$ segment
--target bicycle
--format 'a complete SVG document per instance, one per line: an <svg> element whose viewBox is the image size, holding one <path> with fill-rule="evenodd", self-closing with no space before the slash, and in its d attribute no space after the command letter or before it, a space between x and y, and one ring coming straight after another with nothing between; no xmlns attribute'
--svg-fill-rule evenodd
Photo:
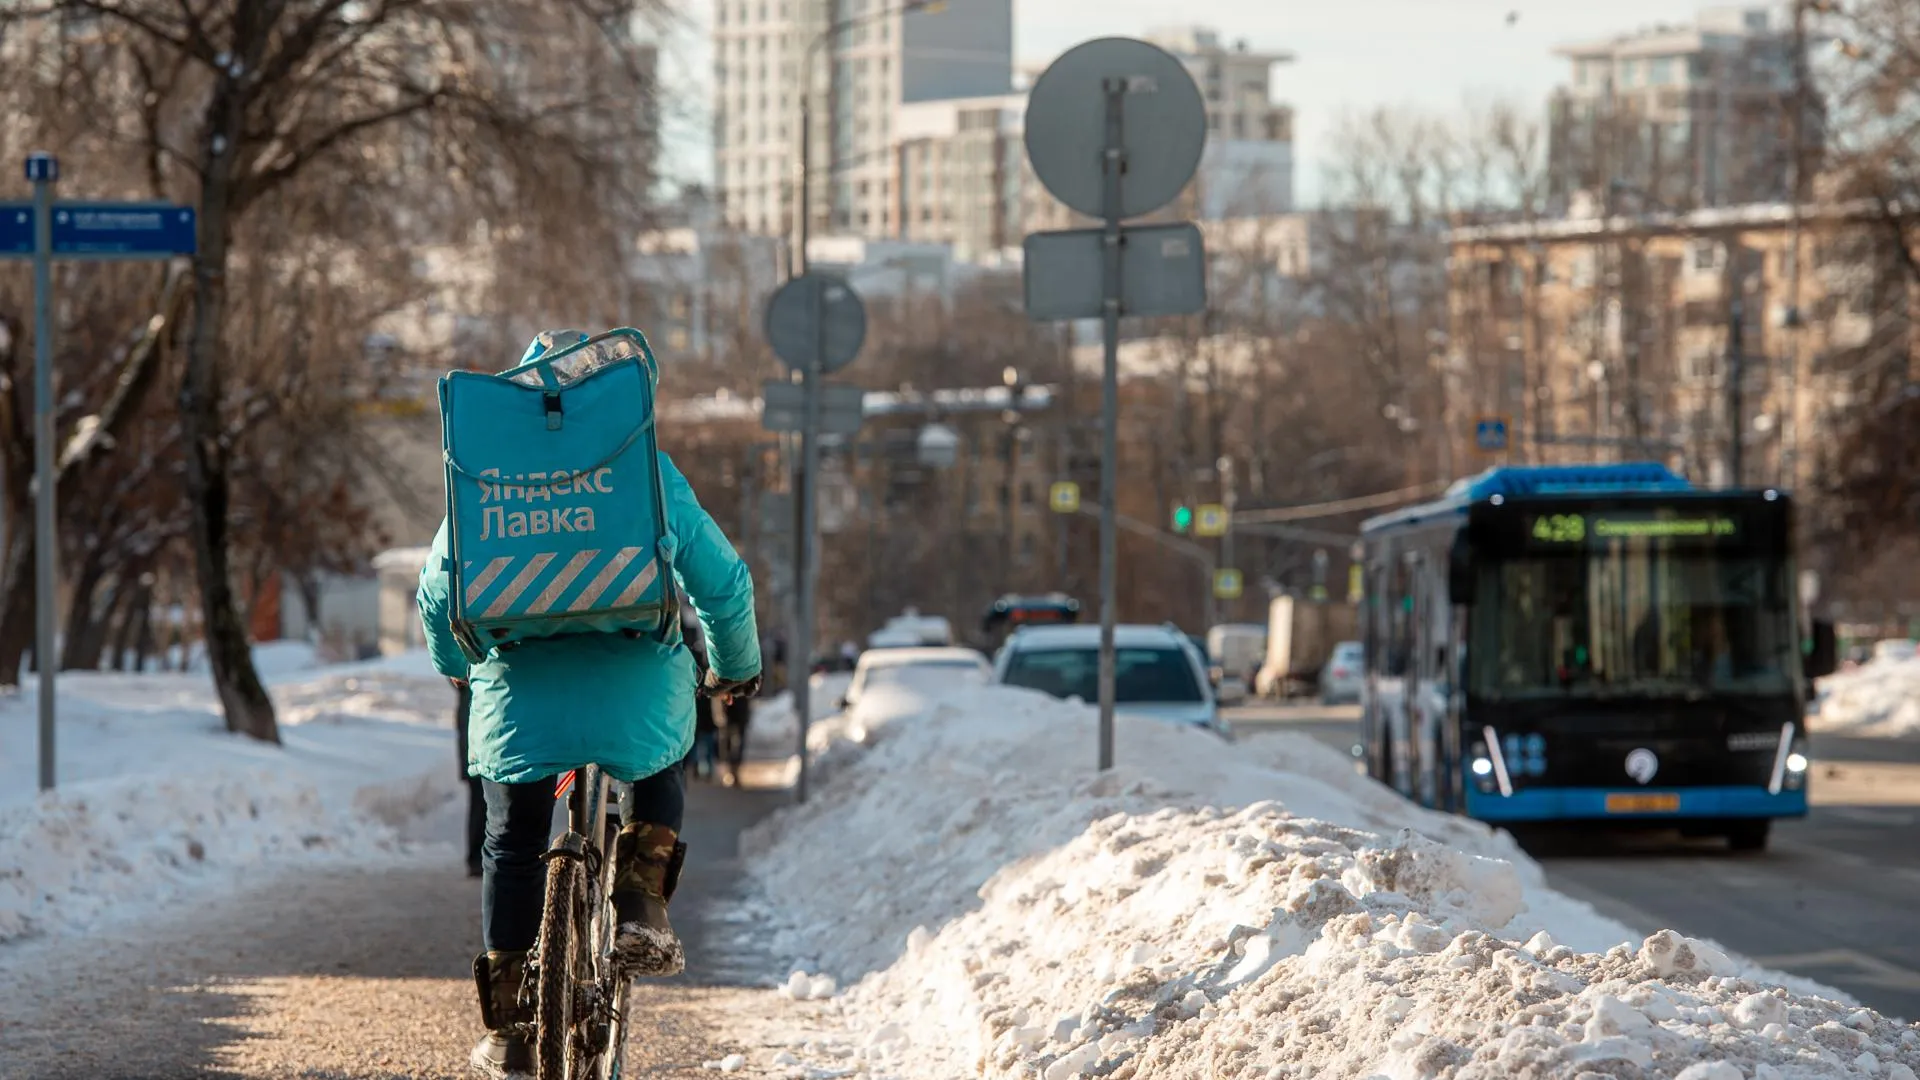
<svg viewBox="0 0 1920 1080"><path fill-rule="evenodd" d="M609 812L608 794L615 782L595 764L567 771L556 780L556 797L567 799L567 826L542 856L548 867L540 930L528 962L521 994L533 997L536 1078L540 1080L620 1080L623 1074L629 999L633 978L611 961L616 925L612 899L611 853L619 826L618 814ZM709 695L703 665L695 699L705 708Z"/></svg>
<svg viewBox="0 0 1920 1080"><path fill-rule="evenodd" d="M535 1063L538 1080L617 1080L622 1075L630 978L612 965L611 948L615 929L611 899L611 852L619 818L609 813L608 796L613 781L594 765L562 773L556 783L556 796L567 799L567 826L542 857L548 868L539 936L529 960L522 994L531 993L535 1010Z"/></svg>

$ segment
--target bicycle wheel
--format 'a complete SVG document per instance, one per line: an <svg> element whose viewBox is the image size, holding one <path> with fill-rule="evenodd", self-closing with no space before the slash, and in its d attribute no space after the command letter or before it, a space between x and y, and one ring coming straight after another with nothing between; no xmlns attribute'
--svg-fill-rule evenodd
<svg viewBox="0 0 1920 1080"><path fill-rule="evenodd" d="M558 857L550 859L540 935L537 945L536 1024L535 1051L537 1080L568 1080L568 1061L573 1039L574 986L582 927L575 921L584 887L583 867L576 858Z"/></svg>

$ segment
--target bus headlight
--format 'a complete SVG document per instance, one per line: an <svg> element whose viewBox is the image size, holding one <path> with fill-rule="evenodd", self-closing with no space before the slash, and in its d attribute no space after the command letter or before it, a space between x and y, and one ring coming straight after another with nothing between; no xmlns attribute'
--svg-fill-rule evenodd
<svg viewBox="0 0 1920 1080"><path fill-rule="evenodd" d="M1803 738L1795 738L1785 759L1781 785L1788 790L1799 791L1805 788L1811 761L1805 752L1807 748Z"/></svg>
<svg viewBox="0 0 1920 1080"><path fill-rule="evenodd" d="M1493 794L1497 788L1494 765L1489 755L1485 742L1476 741L1471 747L1468 768L1474 778L1476 788L1483 794Z"/></svg>

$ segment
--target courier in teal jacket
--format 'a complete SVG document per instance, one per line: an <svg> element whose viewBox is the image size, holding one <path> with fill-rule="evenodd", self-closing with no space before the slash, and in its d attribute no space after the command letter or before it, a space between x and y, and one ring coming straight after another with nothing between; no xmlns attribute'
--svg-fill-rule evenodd
<svg viewBox="0 0 1920 1080"><path fill-rule="evenodd" d="M695 735L696 665L685 644L665 646L649 637L592 634L526 641L470 666L449 628L448 527L443 521L421 577L417 598L429 651L439 673L472 688L469 771L482 778L488 811L483 849L482 930L486 950L474 963L488 1035L474 1050L471 1063L482 1075L504 1078L533 1073L525 1029L532 1015L518 1000L526 956L538 933L556 774L595 763L616 779L631 782L621 799L622 826L614 850L615 951L634 975L672 975L684 968L683 953L665 914L685 848L678 840L684 811L684 759ZM750 572L666 454L660 455L670 528L677 542L676 575L704 630L714 683L753 693L761 664ZM586 337L576 331L548 331L529 346L522 362Z"/></svg>

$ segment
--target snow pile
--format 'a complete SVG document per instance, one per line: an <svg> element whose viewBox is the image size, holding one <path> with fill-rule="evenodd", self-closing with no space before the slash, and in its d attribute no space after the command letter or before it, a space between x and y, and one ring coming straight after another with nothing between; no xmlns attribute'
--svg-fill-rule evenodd
<svg viewBox="0 0 1920 1080"><path fill-rule="evenodd" d="M219 887L254 867L291 858L361 860L398 846L399 828L440 806L459 789L460 771L453 742L453 694L444 681L406 674L406 663L303 671L304 681L282 681L275 688L283 745L276 747L225 732L211 686L203 676L75 674L60 677L56 748L60 782L52 794L37 793L37 704L33 688L0 704L0 942L42 933L71 932L181 900L199 889ZM294 677L282 668L274 682Z"/></svg>
<svg viewBox="0 0 1920 1080"><path fill-rule="evenodd" d="M877 694L824 726L837 743L811 802L768 820L742 843L759 886L780 901L754 914L777 925L776 947L801 962L782 992L803 1002L852 984L825 1008L852 1032L785 1044L880 1077L1337 1077L1684 1076L1686 1080L1866 1074L1901 1079L1920 1064L1920 1033L1759 970L1711 945L1664 932L1646 938L1553 891L1507 836L1466 820L1421 811L1355 774L1346 758L1297 735L1229 744L1201 732L1120 720L1114 773L1095 777L1091 709L995 686L957 690L940 698Z"/></svg>
<svg viewBox="0 0 1920 1080"><path fill-rule="evenodd" d="M1920 659L1878 659L1847 672L1832 675L1820 681L1818 699L1809 714L1809 725L1814 731L1857 736L1882 737L1920 737Z"/></svg>
<svg viewBox="0 0 1920 1080"><path fill-rule="evenodd" d="M785 757L794 753L797 731L796 718L791 691L784 691L756 704L748 735L750 756L757 758ZM838 712L837 703L851 683L851 675L846 673L812 674L809 685L811 718L816 723Z"/></svg>

